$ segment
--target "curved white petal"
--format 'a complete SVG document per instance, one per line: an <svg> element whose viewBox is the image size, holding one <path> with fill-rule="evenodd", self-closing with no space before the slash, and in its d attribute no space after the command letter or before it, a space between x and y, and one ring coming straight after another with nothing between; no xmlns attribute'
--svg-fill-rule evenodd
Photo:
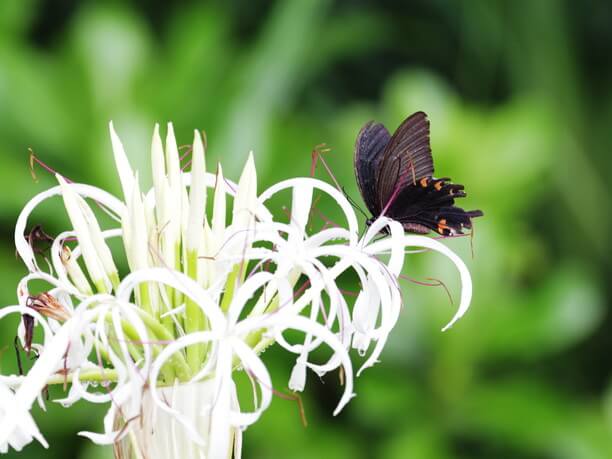
<svg viewBox="0 0 612 459"><path fill-rule="evenodd" d="M123 145L120 139L116 133L112 121L109 122L109 127L111 139L111 143L115 161L116 168L118 172L123 193L124 198L127 202L131 196L134 177L129 161L125 153Z"/></svg>
<svg viewBox="0 0 612 459"><path fill-rule="evenodd" d="M449 258L455 265L459 272L462 286L460 304L455 314L448 324L441 331L446 331L456 323L467 311L471 302L472 292L472 283L470 274L464 262L451 250L443 244L433 239L424 236L414 235L404 235L402 244L406 247L424 247L438 252ZM383 239L372 244L363 250L371 254L381 253L391 248L391 241L387 239Z"/></svg>

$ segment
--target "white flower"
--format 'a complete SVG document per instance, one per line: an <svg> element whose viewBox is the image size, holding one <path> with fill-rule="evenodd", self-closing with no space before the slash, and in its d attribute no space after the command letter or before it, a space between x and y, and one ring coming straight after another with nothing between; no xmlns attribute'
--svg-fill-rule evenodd
<svg viewBox="0 0 612 459"><path fill-rule="evenodd" d="M343 194L324 182L309 178L290 179L272 186L258 196L254 157L250 154L237 185L224 178L220 164L214 175L205 171L205 143L197 130L194 135L191 173L182 172L173 129L169 124L165 149L156 124L152 142L153 189L142 193L138 174L132 170L121 143L111 124L111 140L123 196L123 202L97 187L71 183L58 175L59 185L31 199L17 221L15 239L18 252L30 272L18 285L19 305L0 309L0 317L13 312L25 317L17 333L24 348L36 350L38 358L26 376L0 375L0 450L19 449L35 438L47 447L29 412L46 384L71 384L66 398L57 401L67 406L79 400L109 404L102 433L81 432L96 443L116 443L116 457L240 457L242 430L255 422L272 401L273 383L260 353L273 343L294 354L295 362L288 386L295 391L303 390L310 369L320 376L342 367L345 377L344 390L334 414L338 413L353 396L354 379L349 350L354 347L365 358L359 372L377 362L400 313L401 295L397 280L404 263L406 247L421 247L443 253L458 267L462 283L461 304L447 328L466 312L471 298L471 278L463 262L443 244L430 238L405 234L399 223L380 217L360 239L357 216ZM31 243L24 236L31 212L48 198L61 195L73 227L57 236L51 247L49 271L41 269ZM308 227L315 193L335 202L344 220L340 225L313 233ZM244 370L253 382L253 412L241 411L233 379L235 372ZM121 278L106 240L121 237L130 272ZM291 192L290 219L275 218L267 206L269 199ZM338 277L351 272L359 282L359 291L354 302L337 286ZM109 214L116 227L102 230L87 199ZM31 296L28 285L34 280L50 285L43 295ZM323 345L331 350L331 356L324 362L313 360L312 352ZM43 341L31 343L34 325L43 329ZM287 330L299 331L300 342L288 342ZM212 189L212 215L206 216L208 188ZM231 224L226 223L228 196L232 201ZM374 238L387 226L389 237ZM76 238L71 249L66 245Z"/></svg>

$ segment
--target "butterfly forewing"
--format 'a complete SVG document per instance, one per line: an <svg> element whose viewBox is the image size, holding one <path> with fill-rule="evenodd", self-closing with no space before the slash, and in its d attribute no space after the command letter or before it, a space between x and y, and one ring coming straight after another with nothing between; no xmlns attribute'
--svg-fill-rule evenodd
<svg viewBox="0 0 612 459"><path fill-rule="evenodd" d="M376 178L376 186L379 203L379 210L386 207L394 193L410 185L415 186L420 179L433 176L434 169L430 145L429 121L425 112L417 112L409 117L400 125L387 144L383 152Z"/></svg>
<svg viewBox="0 0 612 459"><path fill-rule="evenodd" d="M364 200L368 208L373 215L379 215L382 209L379 205L378 193L376 185L376 178L378 169L382 158L382 154L392 137L389 132L382 124L369 121L361 130L358 135L355 146L354 159L354 165L357 182Z"/></svg>

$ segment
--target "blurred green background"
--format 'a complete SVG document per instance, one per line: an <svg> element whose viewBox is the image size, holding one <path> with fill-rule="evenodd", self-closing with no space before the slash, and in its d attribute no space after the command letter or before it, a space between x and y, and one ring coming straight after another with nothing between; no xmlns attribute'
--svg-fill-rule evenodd
<svg viewBox="0 0 612 459"><path fill-rule="evenodd" d="M446 0L280 1L80 2L72 0L1 0L0 5L0 223L1 231L0 304L14 303L16 282L26 269L15 259L11 233L19 211L31 196L54 183L40 168L34 183L28 167L28 148L68 177L119 192L106 126L112 118L134 164L146 172L153 122L174 121L180 144L189 143L193 127L208 131L210 165L220 158L228 176L236 178L250 148L255 150L260 189L291 176L309 175L311 148L324 141L334 149L326 158L346 191L359 201L352 166L353 141L361 125L373 117L393 129L410 113L422 109L430 115L437 174L467 184L466 208L482 208L486 217L477 220L473 259L467 238L447 241L469 264L475 282L471 312L448 333L439 332L454 311L442 289L404 284L405 310L379 363L356 381L357 398L335 419L331 414L340 393L336 376L330 375L323 385L311 374L304 398L309 427L302 427L295 403L279 399L245 435L245 458L490 458L551 459L612 458L612 413L611 358L610 171L612 163L612 3L604 1L450 1ZM37 420L51 447L48 451L35 444L6 457L108 458L111 450L94 446L74 434L81 429L101 429L101 409L80 403L66 410L49 403L47 415L37 410ZM431 254L408 257L404 273L416 278L436 277L445 281L458 300L457 274L444 258ZM292 363L283 353L272 350L264 355L279 389L286 385ZM14 322L1 325L4 369L14 368ZM36 215L52 234L66 226L53 207Z"/></svg>

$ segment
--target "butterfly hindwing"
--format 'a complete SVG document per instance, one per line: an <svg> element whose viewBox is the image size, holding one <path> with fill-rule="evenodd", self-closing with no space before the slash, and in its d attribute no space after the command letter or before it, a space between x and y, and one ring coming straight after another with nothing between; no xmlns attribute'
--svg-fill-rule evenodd
<svg viewBox="0 0 612 459"><path fill-rule="evenodd" d="M423 177L414 185L409 185L400 191L388 210L388 216L402 223L406 231L425 233L433 231L446 236L463 233L463 229L471 229L471 219L482 215L482 211L467 211L454 205L455 199L466 196L463 185L451 183L449 178L438 179L429 177Z"/></svg>

